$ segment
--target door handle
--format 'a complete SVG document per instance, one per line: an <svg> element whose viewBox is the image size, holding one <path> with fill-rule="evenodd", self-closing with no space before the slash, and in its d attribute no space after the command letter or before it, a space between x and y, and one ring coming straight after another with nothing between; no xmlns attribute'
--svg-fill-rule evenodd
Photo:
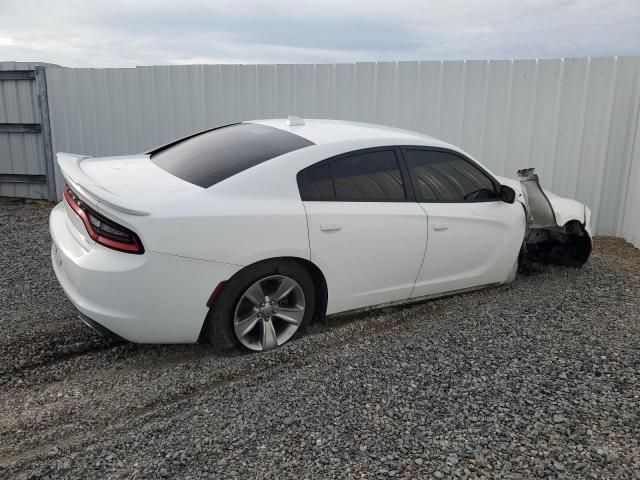
<svg viewBox="0 0 640 480"><path fill-rule="evenodd" d="M330 223L325 223L320 225L320 230L323 231L338 231L342 228L342 224L337 223L333 222L328 222Z"/></svg>
<svg viewBox="0 0 640 480"><path fill-rule="evenodd" d="M433 224L433 229L437 231L449 229L449 224L445 222L438 222Z"/></svg>

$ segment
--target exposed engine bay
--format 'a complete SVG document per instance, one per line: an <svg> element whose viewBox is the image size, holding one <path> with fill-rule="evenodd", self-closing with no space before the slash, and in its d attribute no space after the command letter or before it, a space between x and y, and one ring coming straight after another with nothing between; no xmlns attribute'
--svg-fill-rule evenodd
<svg viewBox="0 0 640 480"><path fill-rule="evenodd" d="M587 207L573 200L563 199L543 190L533 168L518 170L518 178L522 186L527 216L527 230L520 255L519 264L520 271L529 271L534 264L553 264L563 266L581 267L587 262L592 250L592 244L589 229L589 221L590 213Z"/></svg>

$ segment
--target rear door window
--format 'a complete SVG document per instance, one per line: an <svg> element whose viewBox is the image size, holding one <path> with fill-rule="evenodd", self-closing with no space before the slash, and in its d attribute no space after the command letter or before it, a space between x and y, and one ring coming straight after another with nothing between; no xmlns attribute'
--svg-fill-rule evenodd
<svg viewBox="0 0 640 480"><path fill-rule="evenodd" d="M337 201L374 201L383 202L404 200L406 196L397 157L393 150L386 150L363 153L331 161L331 170L334 178L336 197Z"/></svg>
<svg viewBox="0 0 640 480"><path fill-rule="evenodd" d="M396 152L392 149L384 150L367 151L345 155L327 160L303 170L298 176L301 198L306 201L336 201L379 202L401 201L407 198Z"/></svg>
<svg viewBox="0 0 640 480"><path fill-rule="evenodd" d="M289 132L261 124L241 123L216 129L193 136L151 152L151 161L166 171L190 183L206 188L261 163L301 148L314 145L311 141Z"/></svg>
<svg viewBox="0 0 640 480"><path fill-rule="evenodd" d="M308 201L330 201L335 200L335 193L333 181L331 174L329 163L324 162L320 165L311 167L305 171L303 177L299 183L301 198Z"/></svg>

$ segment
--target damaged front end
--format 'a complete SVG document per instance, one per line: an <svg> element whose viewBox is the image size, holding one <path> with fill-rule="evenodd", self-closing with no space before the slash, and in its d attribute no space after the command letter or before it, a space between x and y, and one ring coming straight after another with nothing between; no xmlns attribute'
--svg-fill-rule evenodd
<svg viewBox="0 0 640 480"><path fill-rule="evenodd" d="M590 219L590 211L586 206L577 201L559 197L542 189L533 168L518 170L518 177L521 183L527 217L527 230L520 256L519 265L521 271L527 271L535 264L553 264L563 266L581 267L587 262L592 250L592 246L589 223Z"/></svg>

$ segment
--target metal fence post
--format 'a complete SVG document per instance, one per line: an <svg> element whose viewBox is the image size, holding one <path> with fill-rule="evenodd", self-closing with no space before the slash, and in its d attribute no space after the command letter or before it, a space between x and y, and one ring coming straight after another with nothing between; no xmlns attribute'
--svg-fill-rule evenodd
<svg viewBox="0 0 640 480"><path fill-rule="evenodd" d="M57 201L56 190L56 184L51 133L49 109L47 89L46 70L44 66L35 66L35 73L36 89L40 113L41 133L46 172L48 191L48 199L51 201Z"/></svg>

